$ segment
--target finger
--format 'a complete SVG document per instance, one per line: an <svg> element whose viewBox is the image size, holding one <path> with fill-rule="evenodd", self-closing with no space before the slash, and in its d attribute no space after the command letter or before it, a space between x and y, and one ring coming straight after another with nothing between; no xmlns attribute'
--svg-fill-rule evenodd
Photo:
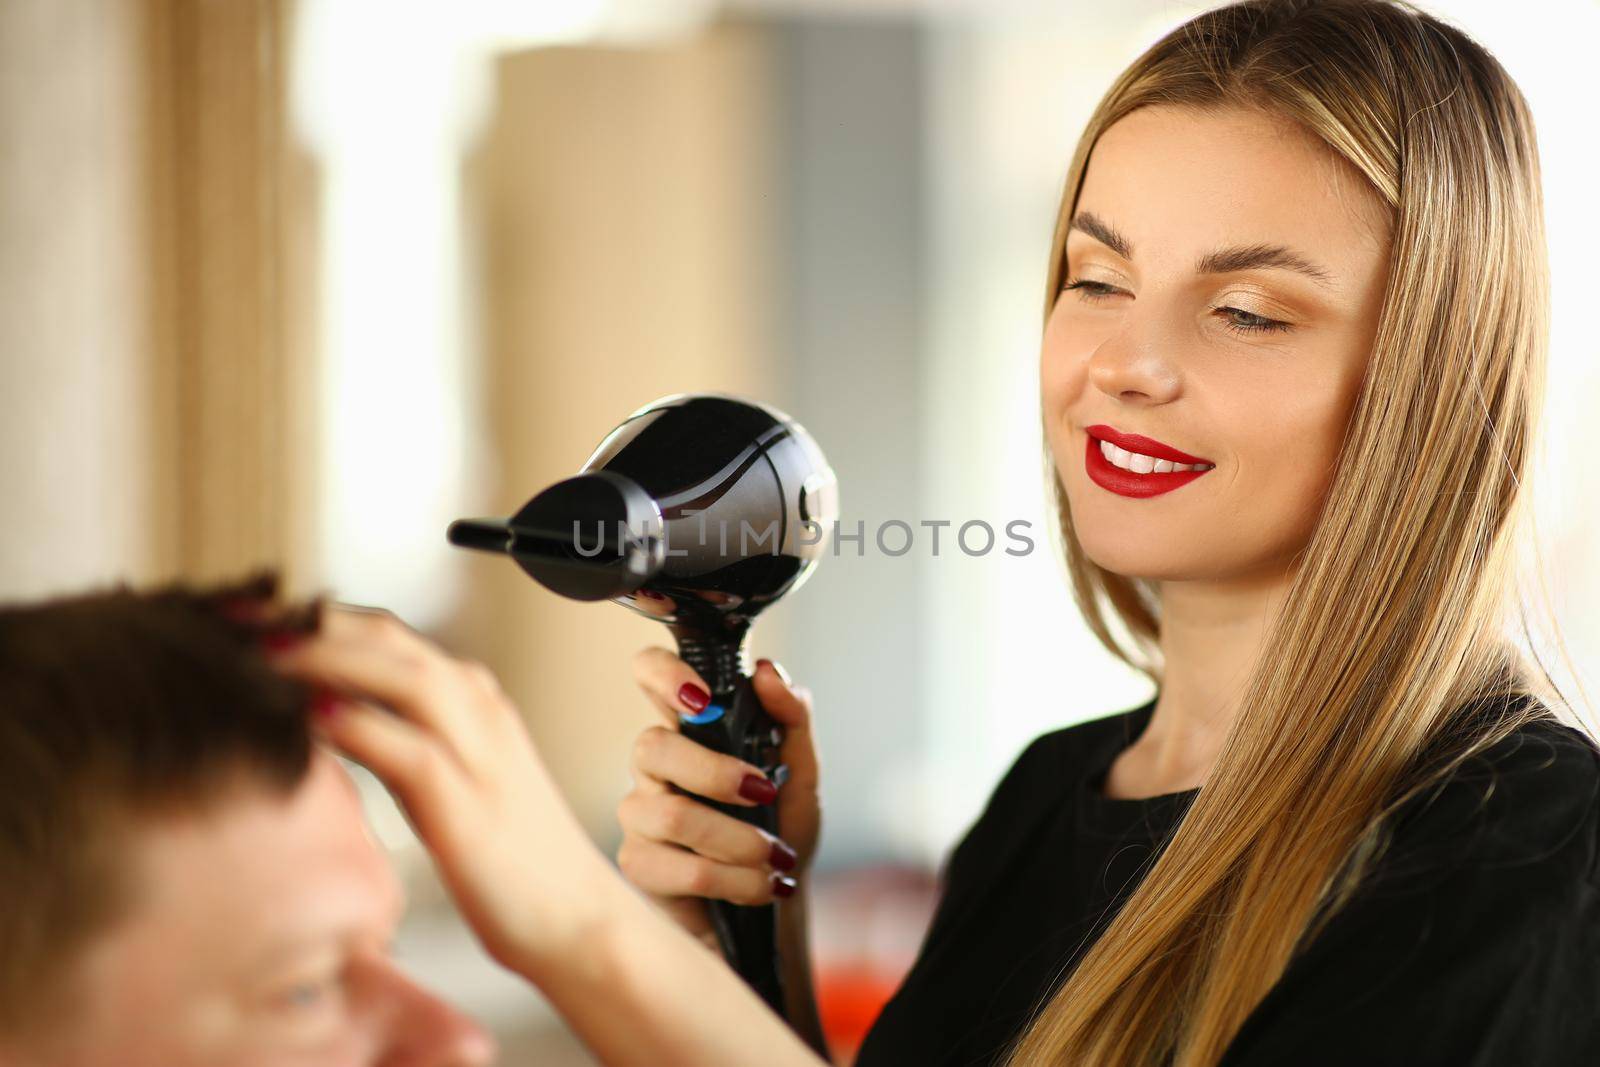
<svg viewBox="0 0 1600 1067"><path fill-rule="evenodd" d="M801 688L794 685L781 665L771 659L763 658L756 661L756 671L751 678L763 706L774 719L787 728L809 728L811 717L809 690L803 698Z"/></svg>
<svg viewBox="0 0 1600 1067"><path fill-rule="evenodd" d="M671 845L636 837L625 839L618 853L618 867L629 881L649 893L667 897L700 897L725 900L738 904L755 905L770 903L777 894L774 888L784 883L792 890L794 879L776 872L721 863Z"/></svg>
<svg viewBox="0 0 1600 1067"><path fill-rule="evenodd" d="M360 701L343 700L319 704L315 720L315 732L334 749L370 770L398 801L425 841L431 839L431 816L453 802L467 786L462 770L450 754L429 733L381 708Z"/></svg>
<svg viewBox="0 0 1600 1067"><path fill-rule="evenodd" d="M633 753L633 766L638 773L679 787L709 799L747 806L770 801L776 792L772 784L758 768L735 757L713 751L666 727L652 726L641 732L636 740Z"/></svg>
<svg viewBox="0 0 1600 1067"><path fill-rule="evenodd" d="M337 605L328 607L318 636L271 657L276 668L350 697L380 704L432 733L472 771L482 767L507 740L505 719L510 705L484 677L487 672L478 665L455 661L388 612L356 611Z"/></svg>
<svg viewBox="0 0 1600 1067"><path fill-rule="evenodd" d="M624 833L687 848L710 859L730 865L792 870L796 862L795 853L787 844L759 828L731 817L689 797L674 793L653 794L632 792L618 806L618 818Z"/></svg>
<svg viewBox="0 0 1600 1067"><path fill-rule="evenodd" d="M676 654L662 646L649 646L636 653L632 662L636 681L671 725L676 725L681 714L694 714L702 710L710 698L710 687L698 673ZM693 686L699 693L686 692L684 686Z"/></svg>

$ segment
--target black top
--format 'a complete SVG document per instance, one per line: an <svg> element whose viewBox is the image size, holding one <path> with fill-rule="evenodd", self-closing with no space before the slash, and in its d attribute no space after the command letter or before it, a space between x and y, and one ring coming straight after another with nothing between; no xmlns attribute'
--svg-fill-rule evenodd
<svg viewBox="0 0 1600 1067"><path fill-rule="evenodd" d="M1580 731L1550 719L1530 724L1461 766L1430 804L1416 797L1396 814L1392 843L1356 894L1292 963L1239 1031L1222 1062L1225 1067L1395 1065L1600 1065L1600 750ZM1111 761L1141 733L1155 708L1155 697L1138 708L1040 735L1018 758L945 864L942 894L918 957L862 1044L855 1067L992 1065L1112 919L1198 789L1141 799L1109 799L1102 790Z"/></svg>

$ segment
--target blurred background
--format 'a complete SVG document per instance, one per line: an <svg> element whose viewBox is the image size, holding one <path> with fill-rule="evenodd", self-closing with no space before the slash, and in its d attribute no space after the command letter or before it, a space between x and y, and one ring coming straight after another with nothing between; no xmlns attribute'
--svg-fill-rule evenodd
<svg viewBox="0 0 1600 1067"><path fill-rule="evenodd" d="M496 669L594 839L614 855L631 740L655 718L630 676L632 653L669 635L630 611L555 598L505 561L448 548L443 529L456 516L509 514L537 490L576 471L603 435L632 410L675 391L728 391L776 404L812 431L837 471L844 528L865 523L867 550L846 543L753 631L752 654L774 656L815 693L824 772L825 836L813 878L815 956L825 1023L843 1061L911 961L932 911L940 863L1018 751L1039 732L1143 703L1146 683L1106 656L1079 623L1048 538L1035 374L1050 233L1072 144L1101 92L1147 44L1209 4L1129 0L1103 5L1012 0L450 0L0 0L0 599L28 598L120 580L230 576L266 562L283 567L292 589L388 607L450 648ZM1538 117L1555 285L1554 332L1529 603L1555 620L1571 660L1536 635L1539 653L1574 700L1600 659L1600 512L1591 455L1600 452L1600 342L1580 316L1598 277L1591 95L1571 72L1600 38L1596 3L1426 3L1488 45L1520 82ZM404 821L368 781L372 818L413 888L402 958L497 1031L511 1065L592 1063L538 994L486 961L452 912ZM915 550L894 558L874 549L870 534L889 519L1031 523L1037 547L1027 556Z"/></svg>

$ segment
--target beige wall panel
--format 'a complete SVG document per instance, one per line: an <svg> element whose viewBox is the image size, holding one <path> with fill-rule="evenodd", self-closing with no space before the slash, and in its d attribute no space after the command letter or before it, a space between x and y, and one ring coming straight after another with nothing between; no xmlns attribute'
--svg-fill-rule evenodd
<svg viewBox="0 0 1600 1067"><path fill-rule="evenodd" d="M144 478L151 431L143 371L143 280L139 255L140 197L137 92L139 82L138 25L127 5L101 0L10 0L0 5L0 217L0 598L29 598L151 571L155 549L152 508Z"/></svg>
<svg viewBox="0 0 1600 1067"><path fill-rule="evenodd" d="M0 411L0 596L44 595L122 578L138 583L180 575L214 579L267 563L298 571L313 498L309 330L312 171L283 137L288 0L22 0L0 5L0 126L7 162L0 170Z"/></svg>
<svg viewBox="0 0 1600 1067"><path fill-rule="evenodd" d="M500 490L484 511L509 513L540 488L575 472L602 436L630 411L667 393L724 390L764 399L772 386L764 138L772 122L763 78L769 58L759 33L725 25L687 42L645 49L553 48L508 56L497 65L497 110L470 170L482 269L485 412L501 473ZM627 788L626 756L633 736L654 717L631 677L631 657L647 643L672 644L665 627L610 604L581 604L556 597L520 574L509 561L483 557L472 564L467 608L454 637L491 663L526 712L542 751L591 832L604 841L616 835L614 807ZM752 647L758 655L774 635L772 619L758 622Z"/></svg>

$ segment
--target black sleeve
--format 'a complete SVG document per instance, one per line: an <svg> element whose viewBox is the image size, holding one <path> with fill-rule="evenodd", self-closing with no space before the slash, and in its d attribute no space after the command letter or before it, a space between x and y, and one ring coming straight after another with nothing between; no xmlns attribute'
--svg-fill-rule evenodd
<svg viewBox="0 0 1600 1067"><path fill-rule="evenodd" d="M1379 874L1329 921L1248 1018L1221 1061L1224 1067L1435 1064L1454 1067L1600 1064L1600 888L1596 876L1600 806L1600 756L1584 744L1552 735L1527 741L1502 765L1453 785L1435 804L1397 825L1388 858L1379 860Z"/></svg>

